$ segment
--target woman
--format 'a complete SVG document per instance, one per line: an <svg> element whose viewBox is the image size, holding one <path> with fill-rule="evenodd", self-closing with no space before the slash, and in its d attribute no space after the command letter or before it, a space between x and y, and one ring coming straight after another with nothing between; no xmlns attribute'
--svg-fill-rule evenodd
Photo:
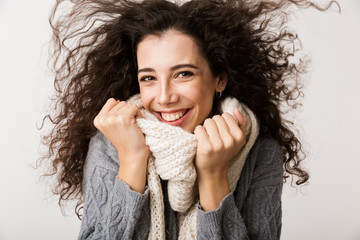
<svg viewBox="0 0 360 240"><path fill-rule="evenodd" d="M56 125L46 139L55 174L59 176L56 192L60 195L60 201L78 197L77 215L83 203L84 207L80 239L279 239L281 230L281 194L283 180L292 175L299 179L295 182L299 185L308 181L308 173L301 168L301 144L282 115L281 104L287 103L290 108L295 105L300 92L300 76L306 64L302 62L289 63L296 50L287 46L296 46L296 37L284 28L286 13L282 12L292 4L303 6L315 6L305 1L249 2L238 0L194 0L181 4L173 3L163 0L137 1L75 1L65 19L55 17L63 1L58 1L51 18L55 43L54 66L56 70L55 86L58 92L56 106L61 108L54 116L47 116Z"/></svg>

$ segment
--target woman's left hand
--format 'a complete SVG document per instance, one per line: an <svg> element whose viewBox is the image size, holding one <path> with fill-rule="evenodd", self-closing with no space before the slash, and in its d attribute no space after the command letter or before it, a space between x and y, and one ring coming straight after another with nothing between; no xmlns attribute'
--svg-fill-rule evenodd
<svg viewBox="0 0 360 240"><path fill-rule="evenodd" d="M238 109L234 109L233 111L235 118L228 113L221 114L221 116L217 115L205 120L203 126L198 126L193 130L198 142L197 150L195 158L195 167L196 167L200 201L200 205L204 211L212 211L217 209L221 201L230 191L227 172L229 161L244 145L246 141L246 135L247 119L241 115Z"/></svg>
<svg viewBox="0 0 360 240"><path fill-rule="evenodd" d="M198 145L195 160L195 164L198 174L209 175L225 173L227 174L229 160L245 145L246 139L246 135L247 119L243 116L241 114L237 108L233 112L236 119L229 113L224 113L221 115L216 115L211 118L205 120L203 126L200 125L195 128L194 133L198 141Z"/></svg>

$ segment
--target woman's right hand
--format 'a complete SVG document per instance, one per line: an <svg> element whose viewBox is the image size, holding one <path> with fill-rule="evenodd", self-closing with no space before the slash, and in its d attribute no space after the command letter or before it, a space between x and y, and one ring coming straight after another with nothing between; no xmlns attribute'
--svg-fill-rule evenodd
<svg viewBox="0 0 360 240"><path fill-rule="evenodd" d="M137 125L135 119L140 116L140 112L137 106L133 104L129 104L124 101L121 101L110 98L105 104L94 120L94 124L114 146L118 153L120 163L120 167L118 177L127 183L134 191L143 192L145 187L146 179L147 160L150 152L149 148L145 142L145 137Z"/></svg>

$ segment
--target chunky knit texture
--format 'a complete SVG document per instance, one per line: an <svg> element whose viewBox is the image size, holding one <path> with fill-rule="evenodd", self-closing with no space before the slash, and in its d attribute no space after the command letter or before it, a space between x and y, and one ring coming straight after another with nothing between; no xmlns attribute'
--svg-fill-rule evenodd
<svg viewBox="0 0 360 240"><path fill-rule="evenodd" d="M139 93L127 101L135 104L141 109L142 117L136 120L139 127L145 135L146 143L149 147L152 154L149 158L148 165L148 183L150 190L150 196L151 224L150 228L149 239L165 239L165 228L163 196L160 179L168 180L168 195L171 208L178 212L179 239L189 240L197 238L197 216L195 207L197 202L197 190L194 186L196 181L196 170L193 161L196 151L197 143L195 135L185 131L179 127L175 127L159 121L156 117L142 108L141 99ZM238 108L243 115L248 118L248 123L246 135L247 137L246 143L237 155L230 160L228 175L229 183L231 191L234 191L247 156L257 137L259 129L257 121L253 113L244 105L240 103L234 98L226 98L221 105L222 112L228 112L232 114L234 108Z"/></svg>
<svg viewBox="0 0 360 240"><path fill-rule="evenodd" d="M283 172L282 165L282 152L279 143L271 137L259 136L248 155L235 191L228 194L222 201L218 209L210 212L204 212L198 204L196 208L198 217L197 234L198 239L211 240L237 240L256 239L260 240L269 239L275 240L280 238L281 226L281 193L283 181L282 176ZM82 222L78 240L85 240L144 240L148 238L151 221L150 212L150 193L148 185L143 194L131 190L127 184L117 178L119 167L118 153L114 147L99 130L91 139L84 169L83 187L84 191L84 204ZM162 189L164 193L164 198L166 233L166 239L177 240L178 236L176 220L177 213L173 211L168 200L167 187L167 181L162 180Z"/></svg>
<svg viewBox="0 0 360 240"><path fill-rule="evenodd" d="M198 203L194 206L197 216L197 239L227 239L234 240L257 239L280 239L281 227L281 196L283 180L282 151L278 142L271 137L259 136L248 155L236 185L235 191L231 192L222 200L218 209L210 212L204 212ZM118 154L115 148L99 130L91 139L84 169L83 189L84 193L84 207L81 227L78 240L92 240L117 239L126 240L131 239L144 240L149 238L150 228L152 224L150 201L150 187L147 185L143 194L131 190L128 185L117 177L119 166ZM169 181L161 179L161 188L163 192L164 200L161 204L164 208L164 215L166 239L177 240L179 236L177 224L177 214L170 205L168 189Z"/></svg>

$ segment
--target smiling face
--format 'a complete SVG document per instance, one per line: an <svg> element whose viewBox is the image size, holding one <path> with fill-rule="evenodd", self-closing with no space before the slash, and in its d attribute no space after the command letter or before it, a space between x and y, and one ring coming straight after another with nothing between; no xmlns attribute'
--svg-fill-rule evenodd
<svg viewBox="0 0 360 240"><path fill-rule="evenodd" d="M200 53L198 46L191 36L174 30L170 30L160 36L152 35L146 36L138 45L137 50L138 72L138 78L140 89L141 100L145 109L153 114L161 121L175 126L179 126L185 130L193 132L196 126L202 124L211 112L212 108L213 99L215 92L221 90L219 78L213 76L206 60Z"/></svg>

